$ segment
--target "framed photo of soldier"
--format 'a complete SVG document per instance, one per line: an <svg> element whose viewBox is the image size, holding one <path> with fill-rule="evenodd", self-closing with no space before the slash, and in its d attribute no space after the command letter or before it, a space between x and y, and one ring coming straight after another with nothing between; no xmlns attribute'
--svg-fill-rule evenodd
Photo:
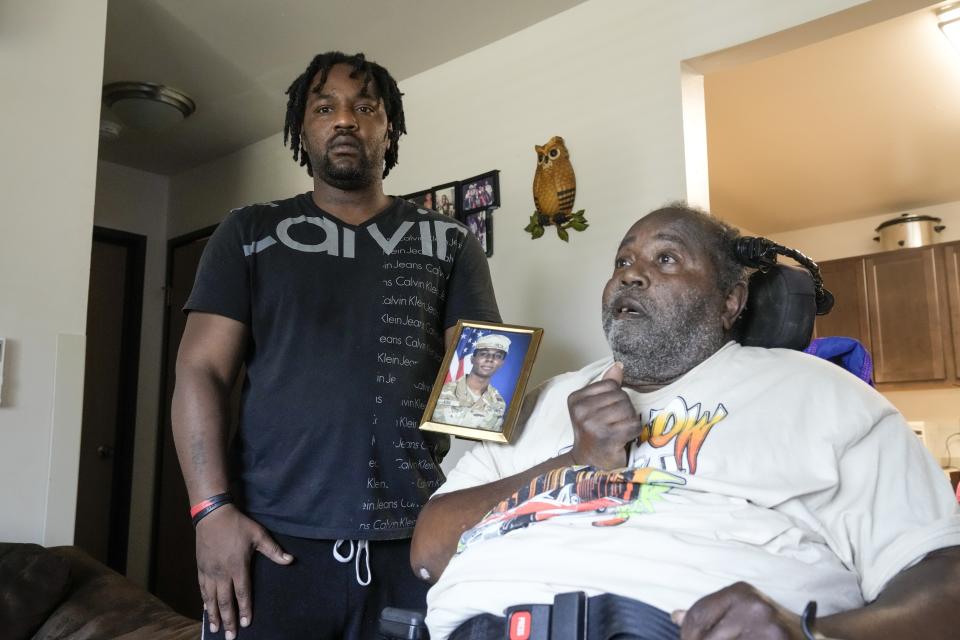
<svg viewBox="0 0 960 640"><path fill-rule="evenodd" d="M543 333L543 329L515 325L461 321L456 326L454 346L446 354L426 406L420 426L420 430L444 433L467 439L512 442L525 388L531 372Z"/></svg>

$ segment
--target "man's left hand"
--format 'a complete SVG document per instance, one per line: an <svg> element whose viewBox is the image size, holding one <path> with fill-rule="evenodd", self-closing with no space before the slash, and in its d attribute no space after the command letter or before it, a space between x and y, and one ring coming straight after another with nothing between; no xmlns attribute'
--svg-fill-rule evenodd
<svg viewBox="0 0 960 640"><path fill-rule="evenodd" d="M739 582L699 599L689 610L673 612L672 618L681 628L681 640L734 639L740 638L790 640L804 640L800 617L780 606L748 583Z"/></svg>

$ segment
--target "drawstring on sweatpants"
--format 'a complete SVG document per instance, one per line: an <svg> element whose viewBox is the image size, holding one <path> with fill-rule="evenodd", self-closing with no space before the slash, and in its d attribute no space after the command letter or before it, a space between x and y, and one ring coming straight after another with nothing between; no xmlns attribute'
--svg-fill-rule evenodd
<svg viewBox="0 0 960 640"><path fill-rule="evenodd" d="M365 539L357 540L355 549L353 540L346 540L338 539L333 546L333 555L336 560L342 563L347 563L355 559L355 572L357 581L359 585L366 586L370 584L372 577L370 566L370 556L369 541ZM350 544L349 552L345 555L339 553L339 546L346 541ZM366 580L361 578L361 554L363 554L366 568Z"/></svg>

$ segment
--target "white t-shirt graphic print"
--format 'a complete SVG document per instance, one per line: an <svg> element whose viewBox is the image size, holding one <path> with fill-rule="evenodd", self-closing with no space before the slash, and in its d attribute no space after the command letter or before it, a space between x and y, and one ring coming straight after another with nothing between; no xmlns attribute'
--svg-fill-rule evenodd
<svg viewBox="0 0 960 640"><path fill-rule="evenodd" d="M484 612L501 614L505 607L520 603L550 602L556 593L585 589L590 595L609 591L637 599L668 611L691 606L696 599L743 579L797 613L813 598L823 614L855 608L876 597L889 579L933 549L960 544L960 521L956 501L939 468L893 407L880 394L835 365L799 352L742 347L732 342L676 382L649 394L629 393L647 428L640 441L630 448L630 465L662 472L656 496L612 526L598 526L598 520L613 517L609 509L532 518L527 526L508 526L498 535L479 536L454 557L428 597L431 637L443 638L467 617ZM566 405L567 395L599 377L613 361L608 359L546 382L523 405L528 421L515 445L479 444L460 461L440 493L461 489L513 475L572 447L573 437Z"/></svg>

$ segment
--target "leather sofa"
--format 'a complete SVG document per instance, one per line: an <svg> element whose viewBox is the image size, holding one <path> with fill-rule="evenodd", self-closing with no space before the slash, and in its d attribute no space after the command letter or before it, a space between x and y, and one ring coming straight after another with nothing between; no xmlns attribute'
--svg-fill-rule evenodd
<svg viewBox="0 0 960 640"><path fill-rule="evenodd" d="M97 561L80 549L71 546L46 548L32 544L0 543L0 639L7 640L85 640L109 638L128 640L143 638L162 640L197 640L201 637L200 622L180 615L144 589Z"/></svg>

